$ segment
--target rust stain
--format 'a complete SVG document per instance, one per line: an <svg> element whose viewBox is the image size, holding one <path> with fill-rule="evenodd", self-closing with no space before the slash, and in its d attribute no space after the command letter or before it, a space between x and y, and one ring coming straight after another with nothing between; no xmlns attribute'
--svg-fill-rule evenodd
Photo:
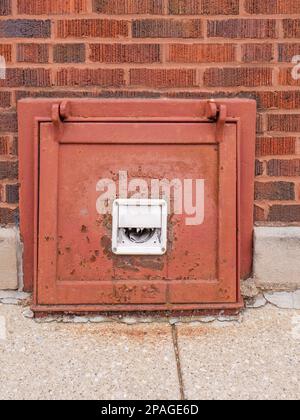
<svg viewBox="0 0 300 420"><path fill-rule="evenodd" d="M81 227L81 233L87 233L88 229L87 226L83 225Z"/></svg>
<svg viewBox="0 0 300 420"><path fill-rule="evenodd" d="M135 286L130 286L125 285L121 286L115 286L114 291L114 300L118 303L130 303L134 295L135 296L136 295L137 287Z"/></svg>

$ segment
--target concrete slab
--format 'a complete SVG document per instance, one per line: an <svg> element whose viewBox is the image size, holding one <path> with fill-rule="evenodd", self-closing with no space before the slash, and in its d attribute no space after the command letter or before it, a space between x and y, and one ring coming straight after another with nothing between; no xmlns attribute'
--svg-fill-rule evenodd
<svg viewBox="0 0 300 420"><path fill-rule="evenodd" d="M270 303L282 309L300 309L300 290L296 290L298 291L287 293L289 292L285 292L265 293L264 295L266 300Z"/></svg>
<svg viewBox="0 0 300 420"><path fill-rule="evenodd" d="M0 228L0 290L14 290L18 289L18 264L17 260L18 244L18 231L14 228Z"/></svg>
<svg viewBox="0 0 300 420"><path fill-rule="evenodd" d="M192 326L184 325L177 327L180 358L185 395L189 399L210 399L242 400L299 399L300 391L300 311L292 310L280 310L269 305L261 309L250 309L245 312L243 323L216 323Z"/></svg>
<svg viewBox="0 0 300 420"><path fill-rule="evenodd" d="M254 237L254 275L257 285L262 288L269 290L288 290L300 288L300 227L256 227Z"/></svg>
<svg viewBox="0 0 300 420"><path fill-rule="evenodd" d="M0 399L129 399L179 399L180 395L175 355L173 346L171 328L170 324L142 324L129 326L115 323L95 324L38 323L23 316L24 307L18 306L0 305L0 318L6 327L6 340L0 340L0 364L1 368Z"/></svg>

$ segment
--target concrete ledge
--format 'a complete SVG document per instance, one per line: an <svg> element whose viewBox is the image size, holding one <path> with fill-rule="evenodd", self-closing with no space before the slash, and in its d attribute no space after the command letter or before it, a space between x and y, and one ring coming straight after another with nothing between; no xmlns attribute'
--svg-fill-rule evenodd
<svg viewBox="0 0 300 420"><path fill-rule="evenodd" d="M300 227L256 227L254 237L254 276L257 286L269 290L291 290L300 288Z"/></svg>
<svg viewBox="0 0 300 420"><path fill-rule="evenodd" d="M0 290L14 290L18 289L18 261L19 237L18 230L15 228L0 228Z"/></svg>

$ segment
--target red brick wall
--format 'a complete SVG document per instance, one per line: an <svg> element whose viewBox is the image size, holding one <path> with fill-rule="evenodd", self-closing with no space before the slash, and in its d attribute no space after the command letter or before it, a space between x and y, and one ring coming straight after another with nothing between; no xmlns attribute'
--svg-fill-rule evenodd
<svg viewBox="0 0 300 420"><path fill-rule="evenodd" d="M291 58L300 52L300 0L83 0L0 0L0 55L4 55L8 64L7 79L0 83L0 224L14 223L17 219L18 190L16 100L25 97L80 97L84 96L103 97L191 97L196 98L238 96L258 99L256 186L256 220L260 222L300 223L300 82L291 78Z"/></svg>

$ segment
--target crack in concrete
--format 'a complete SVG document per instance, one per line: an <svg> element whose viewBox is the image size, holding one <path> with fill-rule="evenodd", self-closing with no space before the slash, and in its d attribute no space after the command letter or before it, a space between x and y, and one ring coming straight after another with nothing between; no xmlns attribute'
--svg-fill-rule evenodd
<svg viewBox="0 0 300 420"><path fill-rule="evenodd" d="M177 368L178 379L179 383L180 393L180 399L182 400L186 400L183 377L182 371L180 358L180 354L178 342L178 337L176 324L171 326L172 332L172 337L174 350Z"/></svg>

